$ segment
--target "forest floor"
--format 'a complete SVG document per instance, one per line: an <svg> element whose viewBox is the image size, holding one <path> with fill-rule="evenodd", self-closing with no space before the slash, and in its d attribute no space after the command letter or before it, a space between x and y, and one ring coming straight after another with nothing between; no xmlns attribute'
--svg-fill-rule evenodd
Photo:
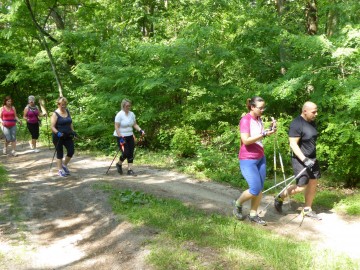
<svg viewBox="0 0 360 270"><path fill-rule="evenodd" d="M7 187L18 192L22 207L17 219L10 219L0 224L0 269L126 269L153 269L146 262L146 256L151 252L148 243L157 235L152 228L135 226L114 214L108 201L108 194L100 190L94 188L94 184L109 183L123 189L133 189L153 194L160 197L174 198L209 212L231 215L232 207L229 203L240 195L240 190L227 185L208 181L200 181L183 174L154 168L147 166L134 166L138 176L120 176L113 165L108 174L104 174L113 158L97 158L75 155L70 164L71 176L64 178L57 177L54 163L51 172L49 168L54 151L42 147L40 153L34 153L29 150L27 145L18 146L19 157L0 155L0 162L6 167L12 180ZM293 201L290 206L285 206L285 215L278 215L271 204L262 214L269 225L263 229L294 239L310 241L314 247L330 249L347 255L355 259L360 259L360 250L357 245L360 238L360 219L337 214L331 210L316 209L322 218L321 222L306 218L300 228L301 218L296 211L299 206ZM261 209L273 200L273 196L264 196ZM0 209L0 216L10 210ZM249 211L249 205L245 205L244 213ZM0 196L5 192L0 189Z"/></svg>

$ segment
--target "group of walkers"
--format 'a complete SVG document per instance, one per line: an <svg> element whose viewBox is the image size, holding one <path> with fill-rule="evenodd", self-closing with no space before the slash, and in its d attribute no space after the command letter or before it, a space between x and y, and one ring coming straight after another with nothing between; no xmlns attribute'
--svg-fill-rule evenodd
<svg viewBox="0 0 360 270"><path fill-rule="evenodd" d="M13 101L10 96L6 96L3 102L3 105L0 110L0 122L5 139L4 141L3 154L6 155L7 151L8 145L11 144L11 150L10 154L13 156L17 156L16 147L16 136L17 128L16 124L22 125L22 121L18 118L15 107L13 105ZM35 96L29 96L28 100L28 104L25 108L23 114L23 118L26 120L27 126L32 138L30 144L31 149L35 152L39 152L36 146L36 142L39 137L39 127L40 121L39 116L46 116L43 114L41 114L38 108L35 104Z"/></svg>
<svg viewBox="0 0 360 270"><path fill-rule="evenodd" d="M70 112L67 107L68 101L64 96L57 99L57 108L51 116L51 121L52 141L55 147L56 157L56 164L58 172L58 176L62 177L66 177L71 174L68 165L75 152L74 141L78 134L74 131L73 121ZM121 104L121 111L115 116L115 128L114 135L121 154L118 162L116 165L118 173L123 174L122 164L127 159L127 175L136 175L132 167L134 159L135 139L133 132L133 128L139 131L143 137L145 133L136 122L136 115L130 110L131 106L131 100L124 99ZM3 152L4 156L8 154L7 149L10 143L12 148L11 153L12 156L17 156L16 147L16 140L17 122L21 127L22 123L17 116L16 110L13 105L13 101L10 96L6 96L4 100L3 105L0 110L0 120L1 128L5 138ZM28 104L24 110L23 117L26 121L28 130L31 135L30 148L36 153L38 153L37 142L39 135L40 117L47 117L46 113L41 113L39 109L35 104L35 96L28 96ZM64 147L66 150L66 155L64 159Z"/></svg>
<svg viewBox="0 0 360 270"><path fill-rule="evenodd" d="M239 220L243 220L247 217L251 222L261 225L268 225L258 214L258 208L260 204L266 175L266 159L262 140L266 137L273 135L276 131L276 120L273 120L270 129L265 129L261 117L266 108L264 99L260 97L254 97L247 100L247 106L249 113L242 117L239 124L241 143L238 157L242 174L249 186L234 203L233 215ZM290 146L292 153L291 157L293 170L296 177L296 184L285 186L284 190L274 199L274 207L278 213L282 213L283 202L286 197L304 191L305 205L301 213L303 217L309 217L315 219L322 219L312 209L312 203L316 193L317 181L320 177L320 170L318 161L316 159L316 141L318 133L314 121L317 115L317 105L309 101L304 103L301 114L292 121L288 134ZM243 204L250 200L250 213L246 217L243 213Z"/></svg>
<svg viewBox="0 0 360 270"><path fill-rule="evenodd" d="M262 192L266 175L266 158L264 152L263 139L274 134L276 130L276 122L274 118L269 129L265 129L261 116L266 109L264 99L257 96L247 100L247 108L249 112L241 118L239 125L241 143L238 157L241 172L249 186L234 203L233 215L239 220L243 220L247 217L251 222L261 225L268 225L258 214L258 210L262 197ZM316 193L317 181L320 176L319 164L316 159L316 141L318 133L314 121L317 115L317 106L312 102L307 102L303 105L301 114L292 121L288 134L292 155L291 159L294 173L296 177L296 184L289 185L274 199L274 206L277 212L282 213L283 202L286 197L304 191L305 201L305 206L302 211L303 216L320 219L318 215L312 210L312 203ZM65 177L71 174L68 165L74 154L74 138L78 137L74 129L72 118L67 106L68 102L64 96L57 99L57 108L51 116L52 139L56 153L56 163L59 177ZM117 172L123 175L123 162L127 159L127 175L136 175L133 169L135 142L134 129L140 132L142 137L146 134L137 124L135 115L131 110L131 100L124 99L121 103L121 110L116 114L114 124L115 130L113 134L121 154L119 160L116 164ZM0 111L0 121L5 138L3 154L7 154L8 144L12 145L11 155L16 156L16 124L21 125L21 121L17 116L11 96L7 96ZM36 105L34 96L28 96L28 104L24 110L23 117L26 121L28 129L32 137L30 145L34 152L40 152L37 148L37 141L39 137L39 117L46 116L46 113L41 113ZM246 217L243 213L243 204L250 200L251 204L249 213ZM64 146L67 152L64 159Z"/></svg>

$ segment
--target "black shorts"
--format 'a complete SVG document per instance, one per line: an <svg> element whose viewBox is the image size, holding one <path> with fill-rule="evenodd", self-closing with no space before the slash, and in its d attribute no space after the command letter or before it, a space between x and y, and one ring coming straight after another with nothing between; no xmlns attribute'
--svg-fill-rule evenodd
<svg viewBox="0 0 360 270"><path fill-rule="evenodd" d="M304 186L308 184L310 179L319 179L321 176L320 169L318 161L316 161L314 166L310 169L305 170L297 179L296 182L297 186ZM295 177L296 176L305 168L305 166L300 160L296 158L292 158L292 165Z"/></svg>
<svg viewBox="0 0 360 270"><path fill-rule="evenodd" d="M36 141L39 137L39 123L27 123L27 127L31 135L32 139L36 139Z"/></svg>

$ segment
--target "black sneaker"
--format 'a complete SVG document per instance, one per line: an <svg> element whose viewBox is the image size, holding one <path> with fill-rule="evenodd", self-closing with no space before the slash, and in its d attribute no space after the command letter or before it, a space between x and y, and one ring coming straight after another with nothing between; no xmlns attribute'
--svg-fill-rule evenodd
<svg viewBox="0 0 360 270"><path fill-rule="evenodd" d="M136 175L134 171L130 169L130 170L127 171L127 175L136 176Z"/></svg>
<svg viewBox="0 0 360 270"><path fill-rule="evenodd" d="M282 213L283 199L279 198L280 197L275 197L274 204L274 206L276 210L278 213Z"/></svg>
<svg viewBox="0 0 360 270"><path fill-rule="evenodd" d="M306 208L307 209L303 209L301 213L303 217L307 217L317 220L322 220L322 218L321 217L317 215L315 211L312 211L312 209Z"/></svg>
<svg viewBox="0 0 360 270"><path fill-rule="evenodd" d="M123 174L122 165L121 165L118 163L116 163L116 166L118 173L122 175Z"/></svg>
<svg viewBox="0 0 360 270"><path fill-rule="evenodd" d="M248 217L250 221L259 225L265 226L268 224L263 220L257 215L253 217L249 215L248 216Z"/></svg>
<svg viewBox="0 0 360 270"><path fill-rule="evenodd" d="M233 214L236 219L240 220L244 220L244 217L242 213L242 206L236 206L235 202L233 203L234 205Z"/></svg>

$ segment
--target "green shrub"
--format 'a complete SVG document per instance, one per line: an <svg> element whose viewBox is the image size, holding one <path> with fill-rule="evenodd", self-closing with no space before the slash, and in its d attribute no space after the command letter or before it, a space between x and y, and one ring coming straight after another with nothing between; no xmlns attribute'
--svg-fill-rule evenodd
<svg viewBox="0 0 360 270"><path fill-rule="evenodd" d="M171 148L178 156L185 157L190 157L195 156L197 150L200 145L200 139L196 134L195 130L193 127L189 126L190 127L177 128L171 141Z"/></svg>

